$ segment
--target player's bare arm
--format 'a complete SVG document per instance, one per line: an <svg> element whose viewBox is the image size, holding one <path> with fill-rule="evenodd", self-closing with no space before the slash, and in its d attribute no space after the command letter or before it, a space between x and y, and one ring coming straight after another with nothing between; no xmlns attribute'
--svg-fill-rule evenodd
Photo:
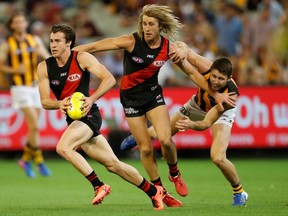
<svg viewBox="0 0 288 216"><path fill-rule="evenodd" d="M206 91L210 94L214 94L215 91L211 89L211 88L208 82L204 77L203 75L199 73L198 69L196 68L187 61L187 59L184 60L179 62L177 65L189 78L191 80L198 86L202 89Z"/></svg>
<svg viewBox="0 0 288 216"><path fill-rule="evenodd" d="M223 112L219 106L218 104L211 109L209 111L205 117L202 121L192 121L188 118L190 117L185 116L184 119L181 119L176 122L175 127L181 132L183 132L189 129L200 131L206 130L207 129L211 127L220 117L223 113Z"/></svg>
<svg viewBox="0 0 288 216"><path fill-rule="evenodd" d="M187 44L181 41L178 41L171 44L171 48L169 54L170 60L176 64L185 59L187 59L189 63L198 69L200 73L204 73L208 71L212 64L212 62L208 59L204 57L199 55L190 48L189 48Z"/></svg>
<svg viewBox="0 0 288 216"><path fill-rule="evenodd" d="M187 61L189 60L187 59L183 60L176 64L184 73L186 73L189 78L190 79L198 86L202 89L208 92L211 96L215 98L216 101L219 105L222 110L224 110L223 103L227 104L232 107L236 107L236 98L231 96L236 93L230 92L232 93L220 93L217 91L213 90L206 79L199 72L197 67L197 69Z"/></svg>
<svg viewBox="0 0 288 216"><path fill-rule="evenodd" d="M188 51L188 47L185 43L178 41L177 42L173 42L175 43L170 42L169 51L169 58L172 62L176 64L180 62L181 61L185 60L187 57Z"/></svg>
<svg viewBox="0 0 288 216"><path fill-rule="evenodd" d="M51 98L50 93L50 87L48 75L47 70L47 66L45 61L43 61L38 64L37 71L38 76L39 88L41 103L43 108L48 110L59 109L60 109L62 113L66 114L66 112L67 108L71 105L70 100L70 98L68 97L62 100L58 100Z"/></svg>
<svg viewBox="0 0 288 216"><path fill-rule="evenodd" d="M109 38L105 39L95 42L87 44L80 45L73 48L73 50L78 51L85 51L91 53L103 51L116 50L123 49L129 51L127 52L131 52L133 49L135 44L135 40L133 36L134 35L124 35L122 36L113 38Z"/></svg>
<svg viewBox="0 0 288 216"><path fill-rule="evenodd" d="M83 108L84 108L86 113L85 112L85 116L91 108L94 102L96 101L112 88L116 83L116 81L112 74L110 73L104 65L100 64L98 60L92 55L90 53L84 52L79 52L77 58L81 68L84 70L87 70L100 80L101 80L101 82L99 86L95 92L89 97L83 97L81 100L85 101Z"/></svg>

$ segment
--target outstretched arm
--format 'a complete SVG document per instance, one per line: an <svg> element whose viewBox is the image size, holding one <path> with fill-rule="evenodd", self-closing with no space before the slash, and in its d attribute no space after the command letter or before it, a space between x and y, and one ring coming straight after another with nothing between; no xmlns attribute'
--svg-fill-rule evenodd
<svg viewBox="0 0 288 216"><path fill-rule="evenodd" d="M175 126L179 131L183 132L189 129L200 131L206 130L207 129L212 126L223 113L218 105L217 105L210 109L209 111L205 117L202 121L191 121L186 115L183 120L178 120L175 125Z"/></svg>
<svg viewBox="0 0 288 216"><path fill-rule="evenodd" d="M179 63L185 60L186 58L188 62L192 65L197 68L200 73L202 74L208 71L212 64L212 61L198 54L188 47L188 45L183 42L179 41L175 42L176 43L171 44L171 50L169 53L170 60L174 63Z"/></svg>
<svg viewBox="0 0 288 216"><path fill-rule="evenodd" d="M211 68L212 62L208 59L204 57L197 54L184 43L182 42L176 42L175 44L171 43L170 50L171 50L169 54L171 60L176 63L179 68L198 86L202 89L208 92L211 96L215 98L216 101L219 105L221 109L224 109L223 104L224 103L228 104L229 106L236 107L236 100L231 96L235 93L220 93L212 89L208 82L201 74L206 72Z"/></svg>
<svg viewBox="0 0 288 216"><path fill-rule="evenodd" d="M85 51L91 53L104 51L115 50L123 49L128 51L132 51L133 50L135 41L133 35L124 35L119 37L113 38L108 38L91 43L87 44L80 45L73 48L73 50L78 51Z"/></svg>

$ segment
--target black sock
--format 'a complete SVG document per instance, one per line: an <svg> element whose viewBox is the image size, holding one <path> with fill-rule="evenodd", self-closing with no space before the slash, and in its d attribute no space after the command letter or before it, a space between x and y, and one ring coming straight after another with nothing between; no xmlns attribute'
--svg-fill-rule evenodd
<svg viewBox="0 0 288 216"><path fill-rule="evenodd" d="M98 187L104 185L104 183L100 181L100 180L94 171L92 171L89 175L85 177L92 185L93 187L94 188L98 186Z"/></svg>
<svg viewBox="0 0 288 216"><path fill-rule="evenodd" d="M160 176L159 178L155 180L151 180L151 181L154 185L163 186L162 183Z"/></svg>
<svg viewBox="0 0 288 216"><path fill-rule="evenodd" d="M150 197L154 196L157 192L157 188L153 185L148 182L144 177L142 183L137 187L140 188L142 190Z"/></svg>
<svg viewBox="0 0 288 216"><path fill-rule="evenodd" d="M174 164L169 164L168 163L170 176L174 177L178 175L179 174L178 165L177 167L177 162Z"/></svg>
<svg viewBox="0 0 288 216"><path fill-rule="evenodd" d="M164 194L166 194L167 191L166 190L163 185L160 177L157 179L152 181L151 179L151 182L156 186L162 186L164 190Z"/></svg>

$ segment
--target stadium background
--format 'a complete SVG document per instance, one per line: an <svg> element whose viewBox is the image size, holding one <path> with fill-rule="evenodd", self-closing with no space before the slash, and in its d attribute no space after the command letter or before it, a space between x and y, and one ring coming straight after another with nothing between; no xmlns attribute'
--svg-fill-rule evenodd
<svg viewBox="0 0 288 216"><path fill-rule="evenodd" d="M282 39L287 27L286 8L286 1L278 1L283 10L277 19L281 20L274 27L275 32L280 33L267 36L265 56L259 64L259 59L263 54L253 53L250 46L254 46L247 38L254 36L249 27L248 23L261 18L263 9L258 9L265 1L234 0L226 1L219 0L215 1L172 1L107 1L64 1L58 0L28 1L1 1L0 26L1 39L5 38L8 33L5 27L6 16L16 10L22 9L30 11L29 16L31 20L30 31L40 36L49 47L49 28L55 23L64 22L73 26L76 30L78 44L86 43L107 37L116 36L135 31L137 23L138 9L148 3L168 4L184 24L183 30L175 40L183 40L196 51L212 60L219 55L229 56L233 62L235 70L233 76L239 86L240 92L236 121L233 128L229 151L236 156L261 156L286 157L288 150L288 97L287 93L288 75L286 49L286 41ZM5 157L13 155L22 149L25 142L25 134L27 129L21 113L11 108L8 77L0 73L0 102L0 147L1 155ZM119 151L119 144L129 133L119 101L118 90L118 85L98 102L104 119L102 130L103 134L108 138L116 154L121 157L134 156L136 153L124 153ZM166 101L171 115L196 91L195 85L191 82L176 68L171 64L167 63L164 70L161 70L159 80L164 88ZM213 25L217 16L226 15L227 5L232 7L232 17L241 20L243 30L241 34L242 39L235 42L236 53L232 53L228 50L220 49L216 38L220 37L217 29ZM179 157L199 156L208 154L211 141L210 130L203 132L190 131L176 135L174 139L179 150ZM41 139L41 144L50 154L54 153L56 143L65 128L65 120L58 111L43 111L40 119ZM107 52L94 54L98 60L104 64L115 76L119 82L122 72L122 52ZM97 88L98 80L91 76L92 91ZM159 143L154 141L155 148L159 150ZM262 38L253 38L257 41ZM245 56L249 50L249 55Z"/></svg>
<svg viewBox="0 0 288 216"><path fill-rule="evenodd" d="M145 194L139 193L139 189L121 180L94 161L89 161L100 177L112 186L113 191L101 206L91 206L92 187L74 169L70 164L55 153L55 145L66 125L62 115L57 111L43 111L40 120L41 144L45 149L46 161L52 171L52 177L46 178L37 175L36 179L29 179L18 166L17 162L21 155L21 149L25 141L26 126L21 113L12 109L7 76L0 73L0 183L1 187L0 200L0 215L6 216L57 215L65 216L78 215L130 216L158 215L172 216L189 215L202 216L219 215L288 216L287 158L288 152L288 87L287 51L288 47L287 1L259 0L227 0L233 5L234 15L241 19L244 25L244 34L247 38L248 26L253 25L257 31L248 35L256 37L256 41L264 40L267 50L259 55L249 53L249 48L256 44L251 41L247 44L241 42L237 43L237 55L228 55L217 49L216 42L217 34L210 28L214 16L223 14L223 0L85 0L12 0L8 1L0 1L0 42L8 33L4 22L14 10L26 9L31 19L30 31L40 36L45 41L47 48L49 41L49 31L52 24L62 22L70 23L76 30L79 44L135 31L137 19L137 11L143 4L152 3L169 4L186 25L177 39L185 40L196 52L212 59L219 55L225 54L233 60L235 70L233 76L236 80L241 93L238 103L239 107L227 156L236 166L243 184L250 196L245 208L235 208L231 206L232 198L229 186L219 171L209 159L210 131L198 133L191 131L182 133L175 138L178 146L179 164L183 176L188 183L190 194L184 198L176 195L173 184L167 179L167 164L162 160L157 141L154 142L158 159L159 172L166 188L184 203L183 208L166 208L161 212L155 212ZM148 178L140 161L137 148L129 152L119 152L119 144L129 133L119 101L119 89L116 87L98 101L104 120L102 131L108 138L114 151L123 160L137 168L142 175ZM167 104L171 113L175 112L197 89L178 69L167 63L160 74L159 81L164 87ZM271 1L278 9L277 2L281 3L282 12L276 29L263 32L270 25L252 22L260 14L259 4L267 1ZM122 72L122 52L95 53L98 60L108 67L119 82ZM92 92L97 87L98 81L91 77ZM275 33L268 39L269 33Z"/></svg>

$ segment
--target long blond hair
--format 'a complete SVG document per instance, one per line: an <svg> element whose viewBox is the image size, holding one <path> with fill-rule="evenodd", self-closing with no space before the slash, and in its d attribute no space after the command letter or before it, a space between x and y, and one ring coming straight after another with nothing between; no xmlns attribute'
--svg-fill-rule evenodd
<svg viewBox="0 0 288 216"><path fill-rule="evenodd" d="M160 28L160 33L162 32L169 37L174 38L176 37L178 32L183 26L179 20L179 18L174 15L173 16L173 12L168 6L153 4L148 4L143 7L138 19L138 28L137 33L140 38L143 39L143 16L145 15L149 17L153 17L157 19L158 19Z"/></svg>

